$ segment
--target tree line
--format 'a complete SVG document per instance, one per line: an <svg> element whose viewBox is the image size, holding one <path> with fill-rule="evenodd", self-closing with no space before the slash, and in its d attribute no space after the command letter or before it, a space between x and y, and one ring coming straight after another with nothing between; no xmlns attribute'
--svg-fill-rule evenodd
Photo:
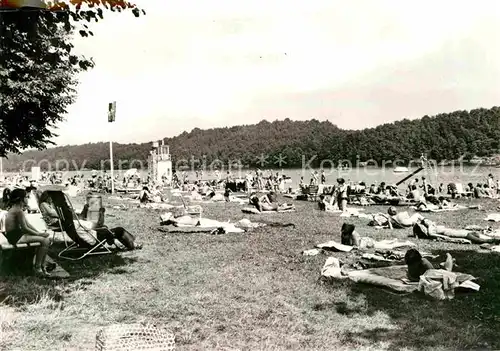
<svg viewBox="0 0 500 351"><path fill-rule="evenodd" d="M439 161L463 158L469 160L475 157L487 157L500 153L500 107L494 107L489 109L481 108L468 111L460 111L412 120L404 119L399 121L361 130L343 130L328 121L319 121L314 119L306 121L293 121L289 119L271 122L264 120L257 124L201 130L197 128L174 137L164 139L165 144L169 145L174 164L199 167L221 162L226 165L237 160L244 166L264 168L292 168L301 167L305 160L311 168L320 166L322 160L331 160L334 166L343 160L354 163L372 160L380 164L388 160L405 160L409 162L419 157L424 152L429 159ZM109 144L101 142L74 146L61 146L38 151L28 151L22 154L9 154L8 160L4 161L4 171L18 171L21 165L35 165L40 163L41 169L54 168L58 160L70 160L69 164L59 162L58 169L65 168L72 170L85 168L92 169L109 168ZM151 143L134 144L124 144L114 143L114 166L125 170L130 167L141 168L147 167L147 160L151 147Z"/></svg>

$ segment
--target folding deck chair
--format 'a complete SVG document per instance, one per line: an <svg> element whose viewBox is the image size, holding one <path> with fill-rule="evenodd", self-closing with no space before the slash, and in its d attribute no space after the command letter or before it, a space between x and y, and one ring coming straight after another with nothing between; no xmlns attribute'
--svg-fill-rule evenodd
<svg viewBox="0 0 500 351"><path fill-rule="evenodd" d="M51 199L55 209L58 214L61 228L73 241L69 246L66 242L66 248L57 255L61 258L74 261L79 260L91 255L96 255L111 254L112 252L109 248L105 246L107 239L105 238L100 241L94 231L89 229L82 225L67 195L60 191L47 190L48 194ZM94 244L90 243L81 236L78 232L79 229L85 232L85 234ZM84 252L77 257L72 257L71 254L77 252L83 252ZM105 229L110 230L107 228L95 228L98 229Z"/></svg>

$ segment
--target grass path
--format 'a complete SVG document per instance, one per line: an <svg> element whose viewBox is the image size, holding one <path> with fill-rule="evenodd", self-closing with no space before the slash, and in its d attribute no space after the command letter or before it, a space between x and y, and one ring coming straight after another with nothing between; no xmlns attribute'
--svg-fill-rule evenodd
<svg viewBox="0 0 500 351"><path fill-rule="evenodd" d="M338 238L342 219L338 215L317 212L313 203L297 202L298 212L246 218L295 223L297 228L264 228L244 234L227 234L215 236L206 234L166 234L157 230L160 212L130 207L127 211L109 210L108 225L120 224L135 233L145 245L144 250L116 255L90 258L77 263L62 262L75 279L64 282L45 281L30 277L4 277L0 283L0 350L93 350L95 343L95 334L104 325L144 321L163 324L176 333L177 348L181 350L292 350L393 349L433 349L500 348L500 256L478 251L476 245L463 245L418 241L419 249L442 255L435 263L442 261L445 253L450 251L456 258L461 271L477 276L482 291L473 294L459 295L450 302L433 301L415 294L401 296L370 286L356 285L347 281L328 283L318 280L326 256L303 257L300 252L319 243ZM487 225L483 220L486 212L468 211L428 215L443 224L458 228L468 224ZM215 219L236 221L244 217L238 205L222 203L204 206L204 216ZM362 234L378 239L398 237L405 240L410 231L380 231L366 226L366 220L349 219ZM485 204L487 210L494 211L498 201ZM347 260L346 254L335 254L338 258ZM370 212L385 208L369 208Z"/></svg>

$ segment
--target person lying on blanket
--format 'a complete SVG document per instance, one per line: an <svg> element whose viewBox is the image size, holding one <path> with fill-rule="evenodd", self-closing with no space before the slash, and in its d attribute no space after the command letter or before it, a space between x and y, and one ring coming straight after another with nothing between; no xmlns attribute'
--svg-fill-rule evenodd
<svg viewBox="0 0 500 351"><path fill-rule="evenodd" d="M351 224L343 223L341 230L341 243L344 245L355 247L361 250L369 249L384 250L392 250L405 247L411 247L416 245L409 241L398 241L397 239L376 241L371 238L367 237L361 237L359 233L356 230L355 226Z"/></svg>
<svg viewBox="0 0 500 351"><path fill-rule="evenodd" d="M285 203L280 205L277 201L277 197L274 192L270 192L259 198L256 194L251 195L250 200L250 204L256 207L259 212L268 211L278 211L276 212L282 211L289 210L294 208L293 204L289 204Z"/></svg>
<svg viewBox="0 0 500 351"><path fill-rule="evenodd" d="M5 235L11 245L14 245L22 243L39 243L41 246L37 248L36 252L34 270L35 275L41 277L47 277L51 275L46 272L45 262L50 243L49 234L47 231L41 232L32 226L27 220L24 211L25 207L27 207L27 192L23 189L14 189L10 195L8 213L5 219Z"/></svg>
<svg viewBox="0 0 500 351"><path fill-rule="evenodd" d="M420 278L427 270L434 269L433 265L425 258L421 255L419 251L415 249L409 249L405 255L405 262L408 268L407 276L410 281L415 282L419 282ZM441 264L442 268L446 270L451 272L453 268L454 264L454 260L448 252L446 255L447 257L445 262Z"/></svg>
<svg viewBox="0 0 500 351"><path fill-rule="evenodd" d="M411 216L406 211L398 213L395 208L391 206L388 210L388 214L379 213L374 215L372 219L369 224L371 226L378 226L387 228L392 229L400 229L412 227L416 223L424 218L422 215L417 213Z"/></svg>
<svg viewBox="0 0 500 351"><path fill-rule="evenodd" d="M419 238L436 239L440 238L446 240L446 238L455 239L466 239L475 244L482 244L487 243L496 244L500 243L500 238L493 237L488 235L491 230L491 228L479 230L461 229L453 229L438 225L434 222L428 219L423 219L415 224L413 228L413 235Z"/></svg>

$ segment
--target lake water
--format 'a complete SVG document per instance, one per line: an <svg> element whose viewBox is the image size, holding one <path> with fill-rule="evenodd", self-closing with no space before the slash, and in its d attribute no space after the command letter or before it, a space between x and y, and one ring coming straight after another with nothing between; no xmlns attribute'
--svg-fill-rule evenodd
<svg viewBox="0 0 500 351"><path fill-rule="evenodd" d="M481 183L486 183L487 176L491 173L496 179L500 179L500 168L480 166L438 166L423 170L411 178L413 178L425 176L430 183L435 185L441 183L460 182L465 185L470 182L474 184ZM358 182L363 181L368 185L372 183L379 183L383 181L389 184L393 184L411 174L417 168L410 168L408 173L395 173L392 168L382 168L361 167L348 170L325 169L325 173L327 180L326 184L335 184L337 178L341 177L348 181ZM287 186L296 187L299 183L300 178L304 176L304 182L309 184L313 169L287 169L283 170L284 174L292 179L292 183ZM76 174L82 174L87 178L91 176L91 171L69 171L63 173L63 178L65 179ZM205 171L203 175L202 179L216 179L215 172ZM243 178L247 172L251 172L251 170L243 170L239 172L235 170L231 173L235 176L241 175ZM194 171L186 172L187 178L192 181L196 180L196 176ZM122 178L126 170L114 171ZM143 179L147 176L147 171L138 171ZM31 178L31 173L26 171L25 175ZM268 175L269 171L265 170L263 175ZM220 173L224 176L226 171ZM4 173L5 176L13 174ZM278 170L273 171L275 174Z"/></svg>

